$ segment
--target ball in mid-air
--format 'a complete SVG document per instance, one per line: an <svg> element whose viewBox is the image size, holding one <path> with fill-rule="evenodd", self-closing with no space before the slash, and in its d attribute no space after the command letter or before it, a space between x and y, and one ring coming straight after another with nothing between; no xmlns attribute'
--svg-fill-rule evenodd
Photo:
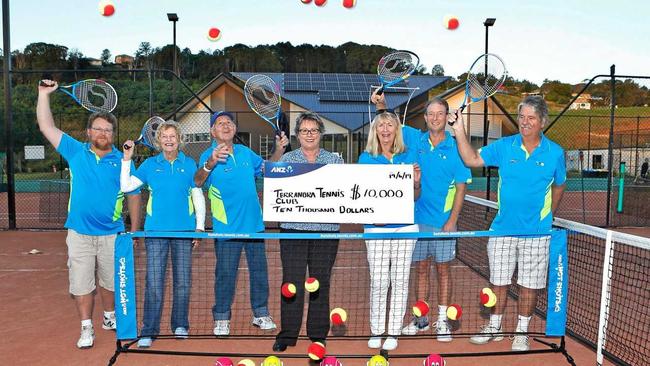
<svg viewBox="0 0 650 366"><path fill-rule="evenodd" d="M457 17L453 15L446 15L443 19L443 24L447 30L454 30L458 28L460 24L459 21L458 17Z"/></svg>
<svg viewBox="0 0 650 366"><path fill-rule="evenodd" d="M301 0L302 3L307 4L311 3L312 0Z"/></svg>
<svg viewBox="0 0 650 366"><path fill-rule="evenodd" d="M429 306L427 302L423 300L418 300L415 304L412 309L413 314L417 317L426 316L430 310Z"/></svg>
<svg viewBox="0 0 650 366"><path fill-rule="evenodd" d="M106 17L112 16L115 12L115 7L112 1L108 0L104 0L100 1L98 6L100 14Z"/></svg>
<svg viewBox="0 0 650 366"><path fill-rule="evenodd" d="M341 325L345 323L347 319L347 314L345 310L341 308L334 308L330 313L330 319L333 325Z"/></svg>
<svg viewBox="0 0 650 366"><path fill-rule="evenodd" d="M295 296L297 290L295 285L292 283L287 282L282 285L281 289L281 293L283 297L287 298L291 298Z"/></svg>
<svg viewBox="0 0 650 366"><path fill-rule="evenodd" d="M327 0L314 0L315 5L319 6L323 6L325 5Z"/></svg>
<svg viewBox="0 0 650 366"><path fill-rule="evenodd" d="M221 33L220 29L216 28L217 27L213 27L208 30L207 39L213 42L214 42L218 41L221 37Z"/></svg>
<svg viewBox="0 0 650 366"><path fill-rule="evenodd" d="M453 320L457 320L461 317L462 313L462 311L461 307L457 304L452 304L447 308L447 312L446 312L448 319Z"/></svg>
<svg viewBox="0 0 650 366"><path fill-rule="evenodd" d="M310 359L317 361L322 359L325 357L326 351L324 344L320 342L313 342L308 348L308 355Z"/></svg>
<svg viewBox="0 0 650 366"><path fill-rule="evenodd" d="M348 9L349 9L353 8L356 4L356 0L343 0L343 6Z"/></svg>
<svg viewBox="0 0 650 366"><path fill-rule="evenodd" d="M305 282L305 288L308 292L312 293L318 290L319 288L319 282L316 278L312 277L309 277Z"/></svg>

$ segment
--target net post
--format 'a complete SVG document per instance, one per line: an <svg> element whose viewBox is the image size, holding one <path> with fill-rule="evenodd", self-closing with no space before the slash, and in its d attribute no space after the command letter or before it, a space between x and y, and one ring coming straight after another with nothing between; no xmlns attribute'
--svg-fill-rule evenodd
<svg viewBox="0 0 650 366"><path fill-rule="evenodd" d="M612 238L612 231L608 230L606 235L605 252L603 266L601 294L600 308L598 330L597 348L596 351L597 365L603 365L603 351L606 341L606 329L608 317L607 309L610 301L609 293L611 285L611 278L612 256L614 245Z"/></svg>

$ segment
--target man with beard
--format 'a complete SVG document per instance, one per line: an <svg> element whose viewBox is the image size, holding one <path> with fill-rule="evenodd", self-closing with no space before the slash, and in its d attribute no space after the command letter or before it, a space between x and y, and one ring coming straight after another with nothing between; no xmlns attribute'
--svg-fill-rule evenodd
<svg viewBox="0 0 650 366"><path fill-rule="evenodd" d="M114 291L114 244L117 233L125 230L122 215L124 193L120 191L120 173L122 154L113 145L113 135L117 122L115 116L110 113L99 112L91 114L87 122L86 131L89 142L83 143L63 132L55 126L49 103L50 95L58 88L58 84L51 80L42 80L38 87L37 119L40 131L69 164L70 174L70 198L68 208L68 217L64 226L69 230L66 240L68 249L69 291L73 295L81 322L81 334L77 344L77 348L89 348L93 346L95 336L92 322L96 271L104 312L102 328L108 330L115 330ZM139 193L128 197L129 212L138 213L140 209ZM131 230L136 231L139 227L139 215L134 213L131 217Z"/></svg>

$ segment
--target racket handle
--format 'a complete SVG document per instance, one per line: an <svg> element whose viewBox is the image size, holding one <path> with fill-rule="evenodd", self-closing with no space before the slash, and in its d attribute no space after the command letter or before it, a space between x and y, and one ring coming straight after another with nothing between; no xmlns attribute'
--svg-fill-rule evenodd
<svg viewBox="0 0 650 366"><path fill-rule="evenodd" d="M123 148L126 150L128 150L132 147L126 144L123 144Z"/></svg>
<svg viewBox="0 0 650 366"><path fill-rule="evenodd" d="M384 87L382 87L384 86L380 87L376 93L378 95L382 95L384 92Z"/></svg>
<svg viewBox="0 0 650 366"><path fill-rule="evenodd" d="M458 113L458 112L462 113L466 106L466 104L463 104L457 111L456 113ZM455 121L448 121L448 124L449 126L453 126L455 123Z"/></svg>

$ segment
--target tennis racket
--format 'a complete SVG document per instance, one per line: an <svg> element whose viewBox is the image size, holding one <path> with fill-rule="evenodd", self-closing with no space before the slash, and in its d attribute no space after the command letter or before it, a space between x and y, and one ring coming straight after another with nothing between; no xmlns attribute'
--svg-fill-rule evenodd
<svg viewBox="0 0 650 366"><path fill-rule="evenodd" d="M246 82L244 88L244 94L247 102L250 108L263 119L273 127L276 135L280 136L280 130L278 122L281 111L281 99L279 87L271 78L265 75L258 74L250 77Z"/></svg>
<svg viewBox="0 0 650 366"><path fill-rule="evenodd" d="M487 99L496 93L501 87L507 78L508 72L502 59L494 54L488 53L480 56L473 62L467 74L465 93L462 103L458 110L462 112L468 104ZM488 67L487 75L485 72L485 68L486 62ZM454 122L448 121L449 125L453 125Z"/></svg>
<svg viewBox="0 0 650 366"><path fill-rule="evenodd" d="M156 131L160 125L166 121L164 119L158 116L153 116L146 121L142 129L140 136L134 141L134 145L141 144L151 149L157 150L154 143L155 139ZM123 144L124 149L130 149L130 146Z"/></svg>
<svg viewBox="0 0 650 366"><path fill-rule="evenodd" d="M58 90L70 96L80 105L84 108L92 112L112 112L117 105L118 96L115 90L110 84L103 80L99 79L86 79L67 86L59 86ZM46 86L42 82L41 85Z"/></svg>
<svg viewBox="0 0 650 366"><path fill-rule="evenodd" d="M378 63L377 74L382 85L377 92L378 96L384 93L384 89L396 84L406 79L415 72L419 65L419 58L415 53L408 51L397 51L383 56Z"/></svg>

